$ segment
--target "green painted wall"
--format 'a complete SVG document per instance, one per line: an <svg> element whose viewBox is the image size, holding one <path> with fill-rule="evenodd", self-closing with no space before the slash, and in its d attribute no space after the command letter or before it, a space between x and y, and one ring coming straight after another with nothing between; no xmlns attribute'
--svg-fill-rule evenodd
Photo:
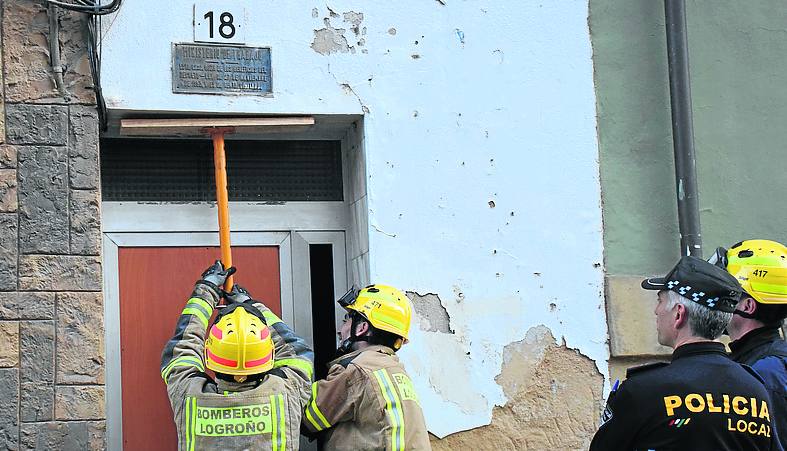
<svg viewBox="0 0 787 451"><path fill-rule="evenodd" d="M696 153L704 251L706 255L719 245L729 245L743 238L766 238L787 242L787 67L787 9L782 1L695 0L686 2ZM662 273L678 260L679 254L663 0L591 0L589 21L594 55L605 235L605 264L610 275L644 275Z"/></svg>

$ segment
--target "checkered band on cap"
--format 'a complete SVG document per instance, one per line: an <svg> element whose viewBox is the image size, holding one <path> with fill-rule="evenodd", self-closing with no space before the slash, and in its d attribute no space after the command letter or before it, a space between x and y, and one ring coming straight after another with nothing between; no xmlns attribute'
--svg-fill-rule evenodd
<svg viewBox="0 0 787 451"><path fill-rule="evenodd" d="M719 307L720 296L710 297L712 296L701 290L693 288L690 284L681 282L680 280L671 280L666 284L668 289L677 293L686 298L712 309L720 308Z"/></svg>
<svg viewBox="0 0 787 451"><path fill-rule="evenodd" d="M648 290L670 290L692 301L712 309L730 313L734 311L742 290L738 281L726 270L699 258L691 256L683 256L665 277L656 277L643 280L641 284L642 288Z"/></svg>

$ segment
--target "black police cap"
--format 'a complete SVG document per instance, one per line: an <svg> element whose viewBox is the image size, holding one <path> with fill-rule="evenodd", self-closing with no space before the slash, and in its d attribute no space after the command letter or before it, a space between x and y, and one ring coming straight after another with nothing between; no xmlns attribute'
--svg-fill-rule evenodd
<svg viewBox="0 0 787 451"><path fill-rule="evenodd" d="M733 312L742 292L742 289L736 278L723 269L697 257L683 256L671 271L664 277L646 279L642 281L641 287L648 290L671 290L688 299L712 309L728 312Z"/></svg>

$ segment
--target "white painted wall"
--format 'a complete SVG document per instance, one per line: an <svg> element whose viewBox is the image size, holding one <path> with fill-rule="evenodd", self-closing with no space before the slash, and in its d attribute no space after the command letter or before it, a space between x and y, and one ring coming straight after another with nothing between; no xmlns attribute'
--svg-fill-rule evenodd
<svg viewBox="0 0 787 451"><path fill-rule="evenodd" d="M272 47L274 93L273 98L171 94L171 43L192 40L192 1L127 0L116 16L105 19L102 82L108 105L112 109L264 113L364 114L367 171L371 278L421 293L437 293L450 316L455 335L416 330L401 354L414 377L432 432L439 436L489 423L493 406L507 401L493 378L501 371L503 346L523 338L530 327L545 325L554 335L593 360L606 377L608 352L603 297L602 237L593 76L586 1L543 2L526 0L464 1L411 0L392 2L355 0L285 2L270 0L239 0L223 4L245 4L248 10L247 45ZM364 13L358 37L341 18L328 18L333 28L341 29L355 52L320 55L310 47L330 10L340 15L350 11Z"/></svg>

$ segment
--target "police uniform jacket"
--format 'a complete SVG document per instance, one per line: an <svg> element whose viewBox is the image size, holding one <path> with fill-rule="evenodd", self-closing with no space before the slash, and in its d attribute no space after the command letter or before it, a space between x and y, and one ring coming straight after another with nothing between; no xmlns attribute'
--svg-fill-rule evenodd
<svg viewBox="0 0 787 451"><path fill-rule="evenodd" d="M778 326L759 328L751 331L739 339L730 343L731 358L737 362L749 365L761 376L769 393L773 404L771 413L783 448L787 446L787 342L781 338Z"/></svg>
<svg viewBox="0 0 787 451"><path fill-rule="evenodd" d="M728 357L722 344L714 342L699 342L680 346L673 353L671 363L652 364L629 370L626 381L610 394L600 428L592 440L590 451L613 450L782 450L771 422L772 405L763 383L751 369L733 361Z"/></svg>
<svg viewBox="0 0 787 451"><path fill-rule="evenodd" d="M178 320L174 336L169 340L162 353L161 374L166 386L178 433L178 449L182 451L209 450L242 450L246 449L283 451L299 449L299 430L302 412L310 394L310 387L313 376L313 353L309 346L272 312L260 303L252 304L263 314L274 342L274 367L259 380L240 383L228 382L220 379L216 382L204 372L203 353L208 322L219 299L215 290L206 284L198 283Z"/></svg>
<svg viewBox="0 0 787 451"><path fill-rule="evenodd" d="M359 451L370 450L400 451L405 450L431 450L430 443L422 411L410 378L392 349L385 346L374 345L345 355L329 363L329 373L326 379L315 382L312 387L312 397L305 411L302 430L308 435L323 435L325 450Z"/></svg>

